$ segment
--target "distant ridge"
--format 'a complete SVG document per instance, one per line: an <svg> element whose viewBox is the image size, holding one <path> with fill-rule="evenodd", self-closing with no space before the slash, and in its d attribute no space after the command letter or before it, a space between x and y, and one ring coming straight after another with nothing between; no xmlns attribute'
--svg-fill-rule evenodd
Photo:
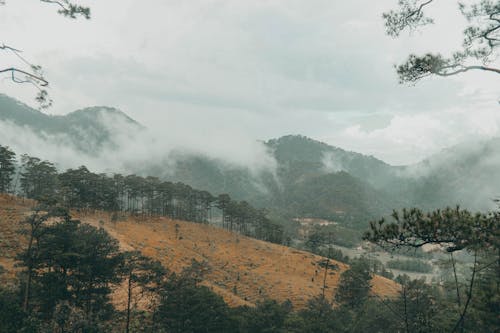
<svg viewBox="0 0 500 333"><path fill-rule="evenodd" d="M132 133L143 130L144 127L121 111L117 109L105 106L84 108L70 113L66 115L49 115L34 109L6 95L0 94L0 121L11 123L20 127L26 127L44 139L52 137L56 137L73 145L75 149L91 154L101 149L105 146L115 144L114 139L116 135L115 131L125 131Z"/></svg>
<svg viewBox="0 0 500 333"><path fill-rule="evenodd" d="M85 120L89 120L98 116L107 115L116 116L129 123L139 127L143 126L120 110L106 106L96 106L83 108L69 113L65 115L52 115L46 114L4 94L0 94L0 120L10 121L21 126L29 126L35 129L59 130L62 125L74 124L78 121ZM82 127L92 125L92 123L82 124Z"/></svg>

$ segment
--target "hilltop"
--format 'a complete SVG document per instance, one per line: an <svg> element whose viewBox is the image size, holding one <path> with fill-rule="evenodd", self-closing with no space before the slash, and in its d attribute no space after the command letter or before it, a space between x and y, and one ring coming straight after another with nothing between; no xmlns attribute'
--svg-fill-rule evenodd
<svg viewBox="0 0 500 333"><path fill-rule="evenodd" d="M50 115L39 111L3 94L0 94L0 122L11 128L18 134L22 132L29 132L34 140L65 144L76 151L94 155L105 147L110 148L116 148L119 144L118 136L143 130L143 126L118 109L104 106L89 107L71 112L66 115ZM0 139L8 145L12 137L0 135Z"/></svg>
<svg viewBox="0 0 500 333"><path fill-rule="evenodd" d="M151 218L145 219L128 217L113 223L109 213L79 214L75 212L74 217L82 221L105 229L120 242L120 246L125 250L138 249L145 255L159 260L170 270L178 272L189 265L193 259L206 262L210 269L203 283L224 298L230 306L251 305L260 300L267 298L283 301L289 299L296 308L302 308L308 299L321 293L324 269L319 265L325 258L303 251L250 238L209 225L161 218ZM2 195L0 201L0 264L8 270L7 278L14 278L14 256L22 247L24 242L17 232L20 228L20 220L30 212L33 202ZM372 281L372 292L381 296L394 296L398 291L397 283L376 275ZM349 267L341 262L331 261L336 267L327 275L327 296L333 298L340 274Z"/></svg>

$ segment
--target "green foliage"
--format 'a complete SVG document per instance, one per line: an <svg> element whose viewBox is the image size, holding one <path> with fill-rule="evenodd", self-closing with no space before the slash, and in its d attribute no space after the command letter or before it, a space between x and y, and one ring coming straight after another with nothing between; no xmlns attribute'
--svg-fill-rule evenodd
<svg viewBox="0 0 500 333"><path fill-rule="evenodd" d="M118 242L109 236L105 231L71 219L67 214L61 221L47 226L41 226L35 241L36 252L25 253L21 255L23 265L29 269L28 275L31 271L33 285L30 310L43 316L51 315L60 306L73 308L81 310L87 321L99 317L106 318L110 313L112 308L109 302L109 295L111 291L111 285L118 283L121 279L117 272L123 258L119 253ZM68 302L63 306L61 302Z"/></svg>
<svg viewBox="0 0 500 333"><path fill-rule="evenodd" d="M500 308L500 254L492 251L485 252L480 261L481 269L478 274L477 283L474 288L474 297L472 300L471 320L469 320L471 330L498 332L500 331L500 315L497 313Z"/></svg>
<svg viewBox="0 0 500 333"><path fill-rule="evenodd" d="M0 286L0 333L9 333L16 332L22 328L24 324L25 317L26 317L20 305L21 303L21 299L19 290L14 289L10 289L4 286Z"/></svg>
<svg viewBox="0 0 500 333"><path fill-rule="evenodd" d="M198 285L198 279L199 269L195 267L191 268L179 275L173 273L162 286L160 292L161 298L161 302L155 314L157 322L168 332L188 333L229 332L234 332L229 315L229 308L221 297L212 292L208 287Z"/></svg>
<svg viewBox="0 0 500 333"><path fill-rule="evenodd" d="M371 272L369 262L363 258L362 258L351 261L349 269L342 273L335 296L335 301L342 306L352 309L356 309L363 305L368 298L371 286L372 273Z"/></svg>
<svg viewBox="0 0 500 333"><path fill-rule="evenodd" d="M403 298L405 309L406 326L413 326L412 330L431 331L459 330L474 331L497 331L499 327L498 314L498 307L500 276L499 254L500 250L500 213L496 212L485 214L472 214L465 210L447 208L424 214L419 209L403 210L402 214L394 212L393 217L396 222L386 225L384 220L370 223L371 231L366 234L366 238L382 245L389 245L395 247L420 247L426 244L437 244L443 246L450 253L464 249L474 254L474 262L471 268L472 271L465 289L455 277L455 295L450 294L443 299L435 290L420 281L409 281L408 277L400 280L403 287ZM411 318L410 313L417 313Z"/></svg>
<svg viewBox="0 0 500 333"><path fill-rule="evenodd" d="M310 233L304 245L309 250L314 253L318 253L318 250L319 252L321 246L325 244L328 244L328 237L326 233L322 233L317 227L315 230Z"/></svg>
<svg viewBox="0 0 500 333"><path fill-rule="evenodd" d="M149 294L153 294L153 299L155 294L158 290L158 285L162 279L163 275L167 274L166 269L161 266L160 262L156 261L144 256L139 251L128 251L123 253L122 252L123 260L119 269L120 274L126 279L127 285L127 302L125 332L130 332L130 325L134 320L132 317L135 312L136 305L136 299L133 294L138 293L143 297ZM151 298L147 301L151 302Z"/></svg>
<svg viewBox="0 0 500 333"><path fill-rule="evenodd" d="M500 32L500 1L494 0L482 0L468 3L458 2L459 9L468 22L468 26L463 32L463 49L456 51L451 57L445 57L440 54L428 53L422 56L411 54L405 63L396 68L401 82L415 82L430 75L449 76L473 70L480 70L500 74L500 68L488 67L490 63L494 62L498 56L498 51ZM435 21L424 14L425 9L432 4L434 0L400 0L398 9L383 14L388 35L398 37L402 31L407 29L411 31ZM471 64L471 61L477 61L477 64Z"/></svg>
<svg viewBox="0 0 500 333"><path fill-rule="evenodd" d="M7 147L0 145L0 193L4 193L9 191L11 182L15 171L15 153Z"/></svg>
<svg viewBox="0 0 500 333"><path fill-rule="evenodd" d="M287 302L280 304L273 300L267 300L257 303L255 308L243 308L243 315L240 324L240 332L245 333L275 333L286 332L284 328L286 318L291 311L291 305Z"/></svg>
<svg viewBox="0 0 500 333"><path fill-rule="evenodd" d="M333 238L334 238L332 232L325 232L326 227L316 227L309 235L304 245L305 245L306 249L316 254L345 263L349 263L349 257L343 254L343 252L339 249L333 248L331 245L334 243Z"/></svg>
<svg viewBox="0 0 500 333"><path fill-rule="evenodd" d="M64 202L70 207L84 209L99 209L112 211L118 209L118 194L113 180L104 174L96 174L89 171L84 165L76 169L68 169L66 172L59 174L58 178L61 185L61 192L64 197Z"/></svg>
<svg viewBox="0 0 500 333"><path fill-rule="evenodd" d="M420 260L402 260L398 259L396 260L391 260L387 262L387 267L392 269L396 269L400 270L417 272L424 273L431 273L432 271L432 266L429 264Z"/></svg>
<svg viewBox="0 0 500 333"><path fill-rule="evenodd" d="M322 174L314 174L300 177L290 184L283 195L287 206L298 216L315 217L324 218L329 220L340 221L350 223L359 221L382 214L390 208L387 205L387 197L382 193L374 189L368 184L352 176L346 172L342 171L341 172Z"/></svg>
<svg viewBox="0 0 500 333"><path fill-rule="evenodd" d="M358 222L367 217L372 218L379 215L381 211L386 212L393 206L387 203L390 197L378 190L389 178L394 178L392 167L372 157L346 151L302 136L286 136L264 143L266 147L276 160L276 171L273 164L258 172L228 164L223 161L211 159L206 157L181 154L175 155L176 166L170 174L161 171L161 165L147 168L142 173L153 174L160 174L171 181L181 181L194 187L206 189L213 193L228 193L234 200L247 202L257 207L268 207L290 219L298 216L336 218L343 219L347 222L351 222L353 214ZM327 161L334 160L341 166L338 170L325 167ZM325 189L321 191L320 186L324 185ZM338 173L341 169L346 171Z"/></svg>
<svg viewBox="0 0 500 333"><path fill-rule="evenodd" d="M382 245L396 247L420 247L426 244L439 244L446 245L448 253L463 249L496 248L500 247L500 220L497 214L492 213L488 214L477 213L473 214L458 207L424 213L418 209L404 209L401 213L394 211L391 217L396 221L388 224L384 218L376 222L370 222L370 231L365 234L365 239Z"/></svg>
<svg viewBox="0 0 500 333"><path fill-rule="evenodd" d="M315 226L313 230L311 231L305 244L306 248L313 252L318 251L318 247L322 245L328 245L329 243L345 247L352 248L358 246L362 239L362 231L352 227L348 227L338 224L332 224L334 225L320 226Z"/></svg>
<svg viewBox="0 0 500 333"><path fill-rule="evenodd" d="M333 248L331 248L326 251L326 256L330 258L331 259L337 260L337 261L348 264L350 261L349 257L342 252L342 250Z"/></svg>
<svg viewBox="0 0 500 333"><path fill-rule="evenodd" d="M444 304L440 293L437 288L431 286L425 283L424 279L416 280L412 280L407 276L398 277L397 281L401 284L402 288L399 294L399 298L395 301L394 308L398 310L400 316L403 320L400 323L400 329L405 329L411 332L434 332L447 331L453 325L453 321L448 318L443 317L444 311L448 310Z"/></svg>
<svg viewBox="0 0 500 333"><path fill-rule="evenodd" d="M305 333L328 332L334 332L339 330L339 324L336 315L331 303L327 301L327 299L321 295L319 295L307 301L307 307L299 312L297 314L301 321L293 320L287 320L287 332L301 332Z"/></svg>
<svg viewBox="0 0 500 333"><path fill-rule="evenodd" d="M86 19L90 19L90 7L82 6L68 0L39 0L42 2L57 4L59 7L58 13L64 16L74 19L80 16L84 17Z"/></svg>
<svg viewBox="0 0 500 333"><path fill-rule="evenodd" d="M21 187L26 197L41 201L45 201L49 200L53 201L56 195L57 181L57 170L54 164L48 161L43 161L36 157L32 157L27 155L22 155L21 160L22 163L21 168L22 169L21 176Z"/></svg>

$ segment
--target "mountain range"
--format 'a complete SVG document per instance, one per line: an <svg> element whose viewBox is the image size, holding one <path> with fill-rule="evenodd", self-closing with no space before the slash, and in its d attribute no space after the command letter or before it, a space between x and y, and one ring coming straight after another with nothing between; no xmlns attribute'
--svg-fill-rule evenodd
<svg viewBox="0 0 500 333"><path fill-rule="evenodd" d="M171 150L161 155L126 163L115 171L112 165L101 171L134 173L159 177L171 181L179 181L215 194L226 193L239 200L245 200L257 206L269 208L289 217L313 217L339 221L355 222L388 214L393 209L412 206L431 209L458 204L474 210L485 210L494 208L493 200L500 192L500 137L480 142L468 143L449 148L416 164L405 166L392 166L374 157L348 151L299 135L290 135L260 143L275 164L269 167L256 169L249 166L233 163L203 154L176 149ZM43 148L52 144L56 147L63 142L65 148L75 152L72 163L76 165L87 164L86 159L97 158L111 154L134 142L142 142L139 138L146 132L146 128L119 110L107 107L92 107L76 111L63 116L51 116L33 109L5 95L0 96L0 145L9 146L19 154L24 153L28 143L22 141L23 136L31 144L39 139L38 157L45 158ZM69 161L53 161L67 166Z"/></svg>

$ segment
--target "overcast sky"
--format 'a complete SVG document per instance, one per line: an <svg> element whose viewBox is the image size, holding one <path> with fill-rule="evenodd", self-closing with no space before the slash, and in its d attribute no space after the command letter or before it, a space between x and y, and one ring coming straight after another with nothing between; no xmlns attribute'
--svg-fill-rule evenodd
<svg viewBox="0 0 500 333"><path fill-rule="evenodd" d="M410 52L442 51L446 54L460 46L463 20L454 1L440 1L429 14L435 14L437 24L412 35L393 40L385 35L381 14L396 4L396 0L360 0L342 1L320 0L155 0L141 1L125 0L85 1L92 9L92 20L70 20L56 14L57 7L31 0L7 0L7 5L0 7L0 42L24 50L23 57L43 66L51 85L50 92L55 104L47 113L64 114L86 106L105 105L119 108L135 119L158 132L168 132L168 140L204 145L227 145L234 149L242 142L268 139L287 134L302 134L347 149L373 155L392 164L405 164L415 162L446 147L463 141L500 135L500 79L495 74L475 73L443 79L428 79L413 86L398 85L393 65L403 61ZM0 91L33 105L35 91L28 86L15 85L4 77L0 82ZM22 65L6 53L0 54L0 66Z"/></svg>

